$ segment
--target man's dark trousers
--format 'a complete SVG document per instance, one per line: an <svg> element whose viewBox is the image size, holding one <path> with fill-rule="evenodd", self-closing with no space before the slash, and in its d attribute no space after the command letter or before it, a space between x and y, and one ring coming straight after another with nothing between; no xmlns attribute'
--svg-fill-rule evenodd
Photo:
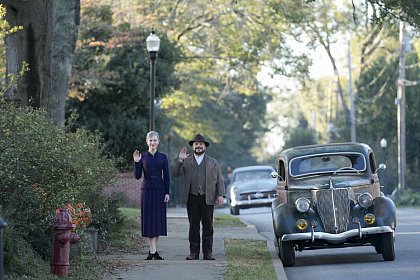
<svg viewBox="0 0 420 280"><path fill-rule="evenodd" d="M212 256L213 236L213 221L214 205L207 205L205 195L197 195L189 194L187 205L187 210L189 222L189 231L190 253L198 256L200 252L200 220L203 226L202 239L202 248L204 256Z"/></svg>

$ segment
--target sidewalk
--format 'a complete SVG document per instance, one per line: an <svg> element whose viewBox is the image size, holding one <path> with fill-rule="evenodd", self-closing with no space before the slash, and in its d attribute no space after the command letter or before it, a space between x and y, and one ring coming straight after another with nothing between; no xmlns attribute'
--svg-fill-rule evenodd
<svg viewBox="0 0 420 280"><path fill-rule="evenodd" d="M156 260L148 261L144 260L146 254L140 255L125 255L123 259L118 259L123 263L127 264L127 269L114 271L104 278L104 280L128 280L135 279L154 280L158 279L173 280L187 280L191 279L210 280L223 280L227 267L227 262L224 250L224 237L243 239L250 239L265 240L265 238L258 234L254 226L250 225L243 227L215 228L214 232L213 249L213 254L217 260L211 261L202 259L202 253L199 260L188 261L184 258L189 254L188 229L188 222L186 208L168 208L168 236L159 238L158 248L159 254L165 258L160 261ZM287 279L280 261L274 250L274 246L270 240L267 244L273 258L273 262L280 280Z"/></svg>

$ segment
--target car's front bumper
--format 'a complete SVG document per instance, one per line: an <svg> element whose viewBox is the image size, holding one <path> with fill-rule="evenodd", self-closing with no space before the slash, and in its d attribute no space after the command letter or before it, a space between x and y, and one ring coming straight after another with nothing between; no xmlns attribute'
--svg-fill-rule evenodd
<svg viewBox="0 0 420 280"><path fill-rule="evenodd" d="M269 205L274 201L275 197L271 197L273 198L256 199L242 200L233 200L231 203L231 207L255 207Z"/></svg>
<svg viewBox="0 0 420 280"><path fill-rule="evenodd" d="M314 242L316 240L324 240L336 244L344 242L349 239L355 237L359 237L360 239L364 236L385 233L391 233L395 231L389 226L376 226L378 227L373 227L354 229L350 230L340 233L334 234L322 232L310 232L300 233L286 234L280 239L283 241L310 241Z"/></svg>

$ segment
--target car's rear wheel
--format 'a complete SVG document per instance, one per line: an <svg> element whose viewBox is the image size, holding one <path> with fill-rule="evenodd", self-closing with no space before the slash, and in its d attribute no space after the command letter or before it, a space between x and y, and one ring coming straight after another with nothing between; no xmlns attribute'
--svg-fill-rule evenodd
<svg viewBox="0 0 420 280"><path fill-rule="evenodd" d="M233 215L238 215L240 214L240 210L238 206L235 206L230 208L230 213Z"/></svg>
<svg viewBox="0 0 420 280"><path fill-rule="evenodd" d="M395 250L394 245L395 241L393 232L389 232L391 233L384 233L380 235L381 252L382 252L383 259L386 261L393 261L395 258Z"/></svg>
<svg viewBox="0 0 420 280"><path fill-rule="evenodd" d="M294 266L295 262L295 252L293 243L290 241L279 241L279 244L280 258L283 264L283 266L288 267Z"/></svg>

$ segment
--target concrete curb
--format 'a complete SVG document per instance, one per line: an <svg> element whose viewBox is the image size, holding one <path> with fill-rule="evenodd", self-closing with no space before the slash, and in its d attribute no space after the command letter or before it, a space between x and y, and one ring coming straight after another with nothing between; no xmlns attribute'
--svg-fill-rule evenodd
<svg viewBox="0 0 420 280"><path fill-rule="evenodd" d="M274 267L278 276L278 280L286 280L288 279L285 273L283 265L278 255L277 254L275 247L274 242L270 240L267 240L267 246L271 254L273 262Z"/></svg>

